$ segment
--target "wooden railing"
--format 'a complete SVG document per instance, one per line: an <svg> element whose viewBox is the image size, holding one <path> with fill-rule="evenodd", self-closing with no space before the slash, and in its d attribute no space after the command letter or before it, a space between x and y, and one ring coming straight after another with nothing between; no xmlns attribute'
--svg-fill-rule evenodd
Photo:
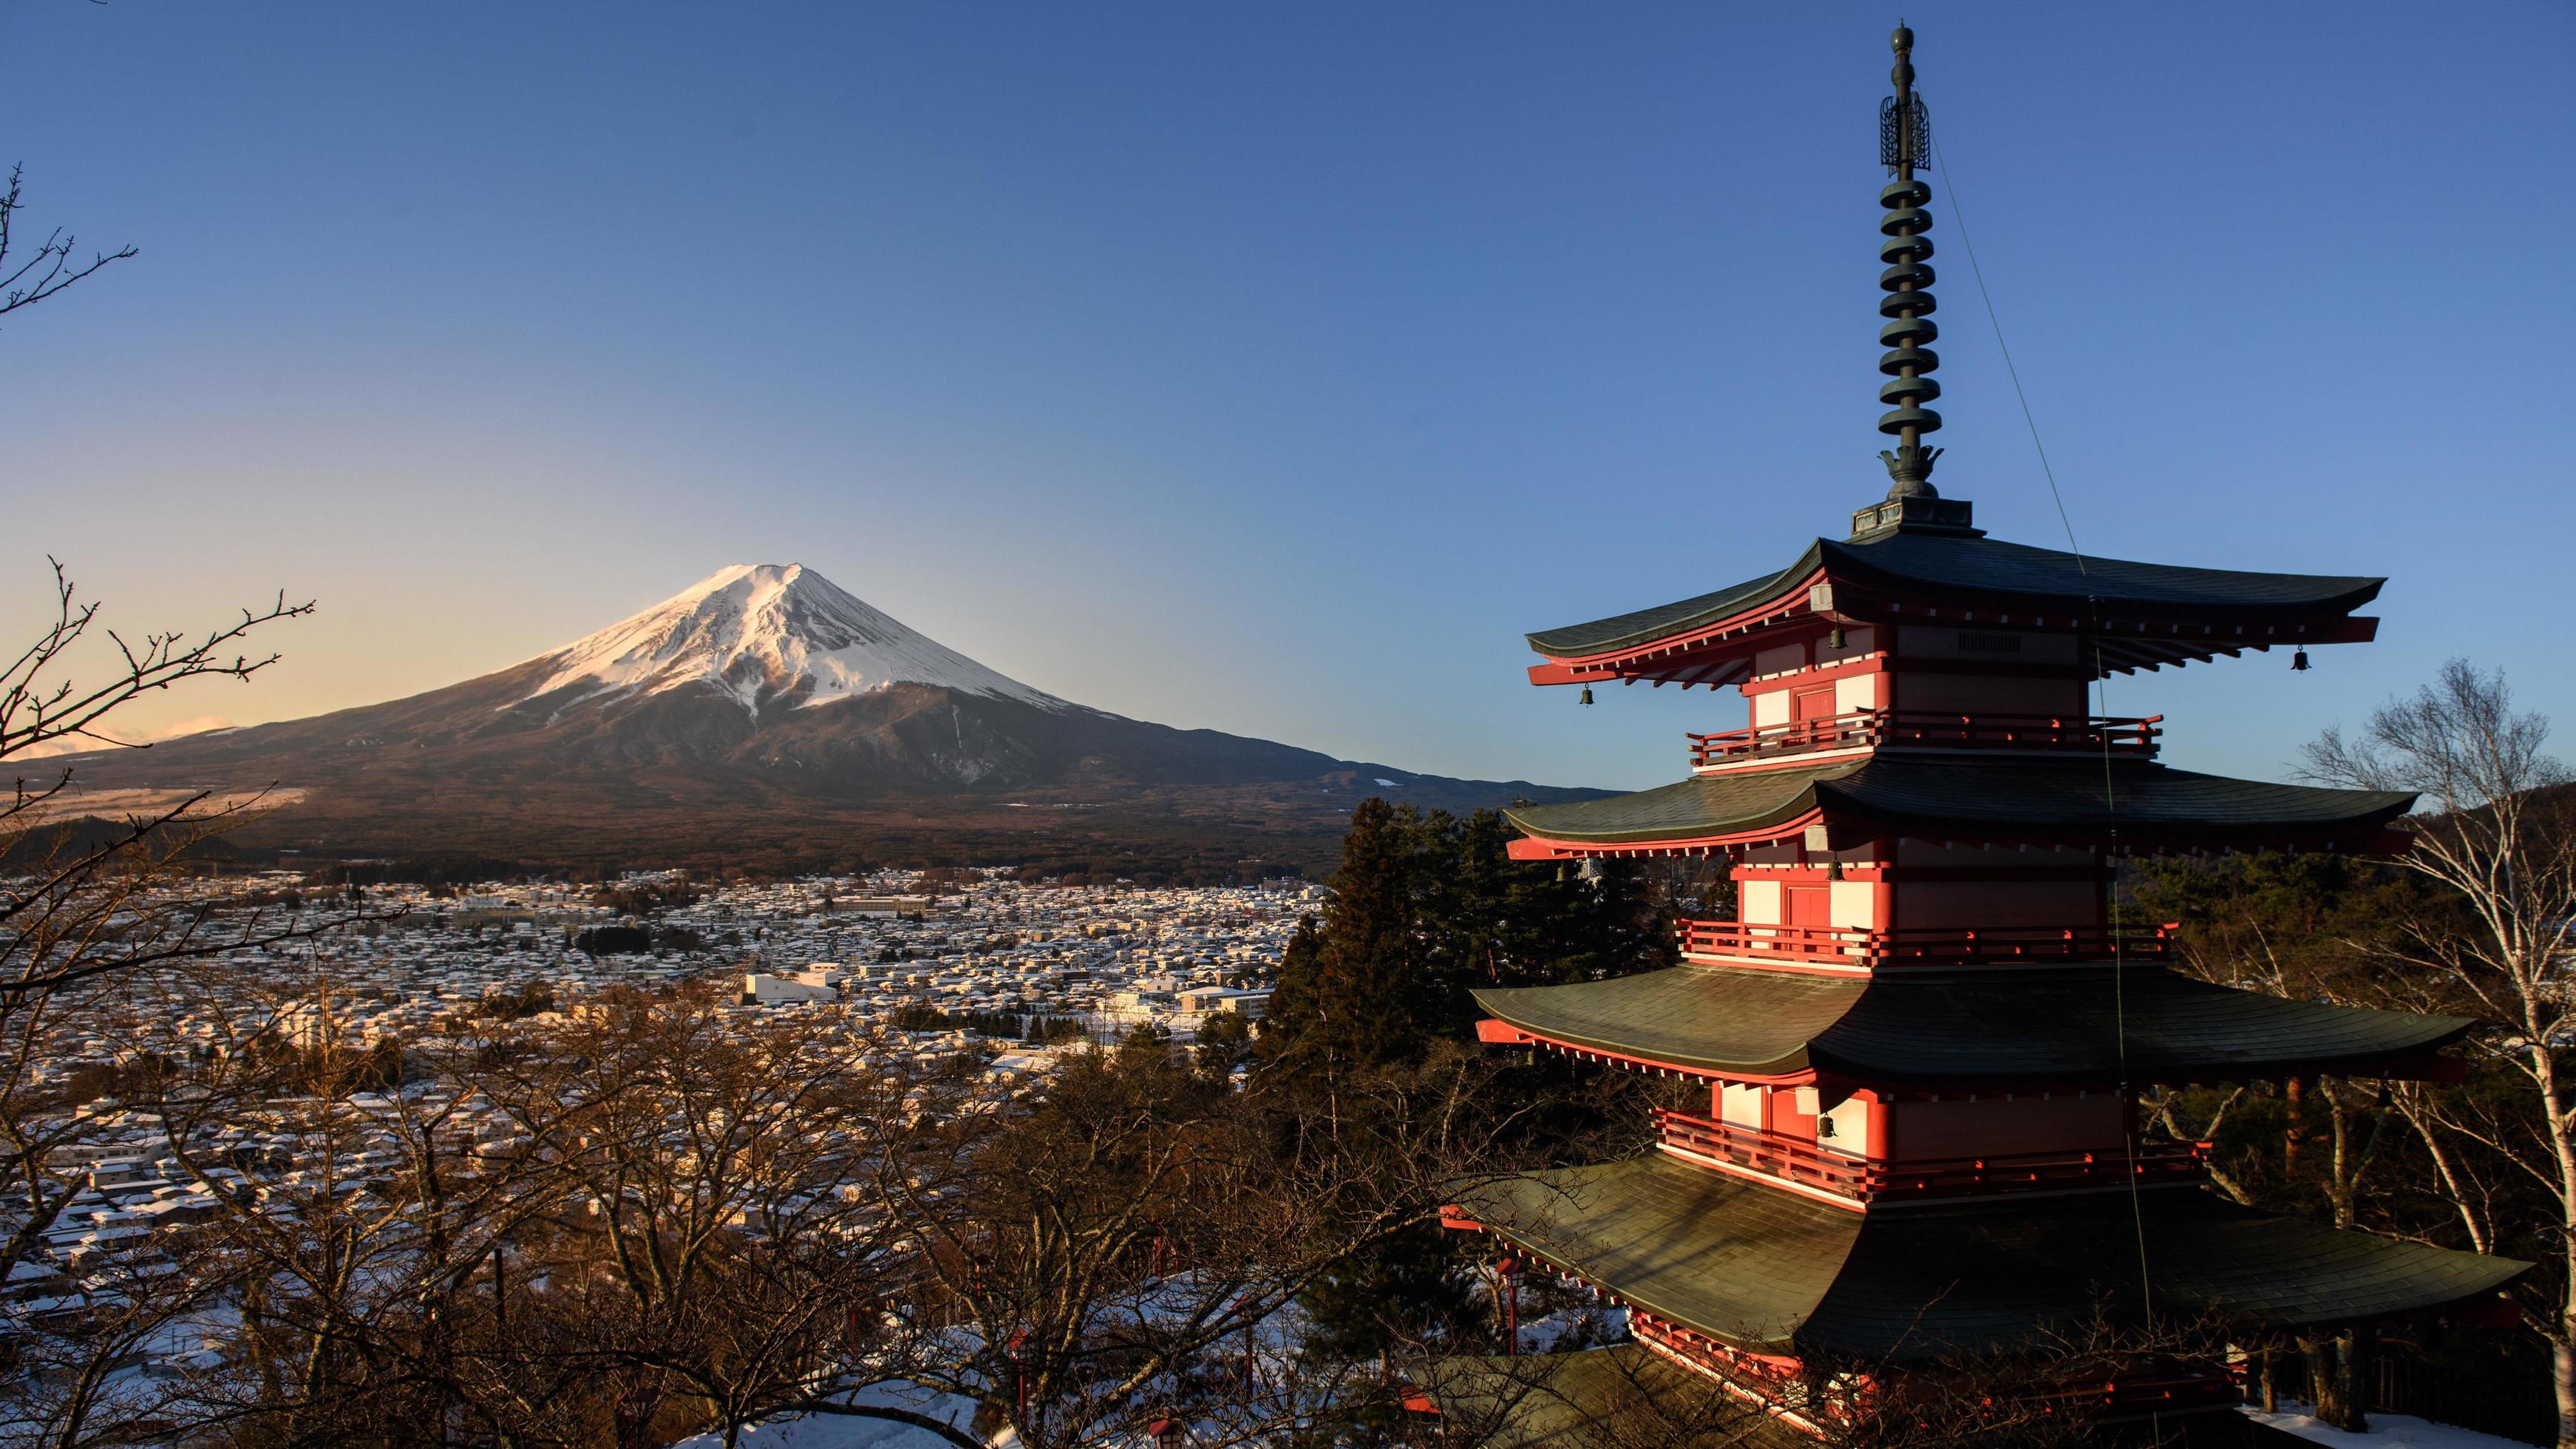
<svg viewBox="0 0 2576 1449"><path fill-rule="evenodd" d="M2146 1184L2197 1180L2204 1174L2202 1144L2157 1140L2139 1142L2135 1151L2021 1153L1890 1162L1833 1152L1813 1143L1692 1114L1659 1108L1655 1113L1661 1140L1683 1150L1858 1200L1966 1197L2008 1192L2105 1186L2136 1181Z"/></svg>
<svg viewBox="0 0 2576 1449"><path fill-rule="evenodd" d="M1702 768L1760 757L1865 747L2103 753L2138 759L2155 755L2162 717L2101 717L1871 710L1712 734L1687 734L1693 767Z"/></svg>
<svg viewBox="0 0 2576 1449"><path fill-rule="evenodd" d="M1902 1425L1911 1406L1940 1415L1944 1429L1956 1429L1961 1412L2007 1420L2063 1412L2088 1424L2116 1422L2146 1415L2223 1407L2242 1402L2242 1389L2226 1364L2165 1354L2138 1353L2087 1369L2070 1366L2054 1377L2037 1376L1979 1384L1973 1400L1961 1397L1962 1383L1954 1374L1889 1366L1876 1373L1845 1373L1813 1377L1798 1373L1792 1361L1745 1352L1633 1304L1628 1319L1632 1333L1779 1408L1843 1425L1868 1412Z"/></svg>
<svg viewBox="0 0 2576 1449"><path fill-rule="evenodd" d="M1873 1177L1873 1164L1863 1157L1827 1151L1807 1142L1669 1109L1656 1109L1655 1117L1661 1141L1684 1150L1855 1199L1869 1200L1884 1181Z"/></svg>
<svg viewBox="0 0 2576 1449"><path fill-rule="evenodd" d="M1802 964L1875 967L1883 965L1970 965L2052 961L2165 960L2173 943L2168 927L1925 927L1882 930L1774 925L1715 920L1684 920L1678 924L1684 954L1740 956Z"/></svg>
<svg viewBox="0 0 2576 1449"><path fill-rule="evenodd" d="M2244 1393L2225 1364L2167 1354L2138 1354L2051 1377L2035 1374L1981 1382L1972 1398L1959 1395L1965 1384L1956 1371L1891 1367L1867 1374L1800 1374L1792 1361L1743 1352L1636 1305L1628 1306L1628 1331L1778 1409L1845 1426L1866 1413L1903 1427L1911 1407L1933 1414L1947 1431L1973 1431L1973 1421L2030 1421L2030 1415L2067 1414L2066 1441L2072 1442L2077 1428L2244 1403Z"/></svg>

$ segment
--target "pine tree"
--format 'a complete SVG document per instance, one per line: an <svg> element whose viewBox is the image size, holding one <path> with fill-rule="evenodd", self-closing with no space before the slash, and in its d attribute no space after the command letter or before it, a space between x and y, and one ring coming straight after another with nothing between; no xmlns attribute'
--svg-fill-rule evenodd
<svg viewBox="0 0 2576 1449"><path fill-rule="evenodd" d="M1301 1040L1311 1034L1323 1017L1322 936L1315 915L1303 915L1283 951L1273 984L1273 993L1262 1020L1265 1041Z"/></svg>
<svg viewBox="0 0 2576 1449"><path fill-rule="evenodd" d="M1350 1066L1416 1060L1432 1040L1468 1034L1478 1013L1470 992L1478 987L1539 985L1602 978L1672 963L1670 922L1635 866L1615 861L1590 869L1509 859L1512 829L1501 813L1485 809L1463 819L1438 811L1426 814L1372 797L1356 808L1323 917L1304 920L1283 955L1265 1036L1284 1049Z"/></svg>
<svg viewBox="0 0 2576 1449"><path fill-rule="evenodd" d="M1592 870L1509 859L1512 827L1490 809L1462 818L1371 799L1356 808L1325 911L1301 921L1282 958L1263 1032L1263 1053L1311 1087L1330 1085L1306 1076L1417 1062L1436 1039L1470 1036L1478 1014L1471 990L1595 979L1672 963L1669 922L1641 873L1622 862ZM1454 1235L1428 1225L1356 1258L1304 1295L1310 1345L1346 1356L1364 1356L1422 1336L1454 1336L1466 1312ZM1595 1128L1597 1115L1587 1103L1567 1101L1561 1063L1514 1068L1488 1084L1493 1109L1536 1147Z"/></svg>
<svg viewBox="0 0 2576 1449"><path fill-rule="evenodd" d="M1513 831L1500 812L1480 809L1454 832L1453 858L1445 873L1453 883L1446 920L1449 937L1464 956L1458 968L1466 986L1529 986L1601 979L1673 963L1670 921L1638 867L1625 860L1574 864L1512 861L1507 854ZM1457 1009L1473 1013L1472 1001L1463 1001Z"/></svg>
<svg viewBox="0 0 2576 1449"><path fill-rule="evenodd" d="M1418 812L1371 796L1356 808L1320 926L1304 924L1283 961L1272 1010L1282 1034L1300 1053L1341 1064L1365 1066L1416 1057L1429 1037L1430 1018L1423 1011L1428 960L1418 897L1423 885L1424 822Z"/></svg>

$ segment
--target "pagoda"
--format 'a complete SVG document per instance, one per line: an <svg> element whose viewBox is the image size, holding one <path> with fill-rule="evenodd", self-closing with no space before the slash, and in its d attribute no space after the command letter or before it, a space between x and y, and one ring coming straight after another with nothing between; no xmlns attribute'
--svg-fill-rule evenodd
<svg viewBox="0 0 2576 1449"><path fill-rule="evenodd" d="M2231 990L2176 973L2168 928L2135 919L2113 889L2121 859L2150 852L2403 851L2410 796L2239 781L2159 764L2160 719L2092 715L2087 692L2104 677L2266 651L2369 641L2381 578L2239 572L2121 561L1994 540L1932 482L1936 356L1927 123L1901 25L1890 97L1881 107L1880 338L1888 492L1775 572L1673 603L1530 635L1536 685L1732 686L1749 700L1749 727L1688 738L1689 777L1642 793L1512 810L1516 859L1725 858L1736 890L1734 918L1683 921L1679 967L1583 984L1478 991L1481 1039L1686 1081L1688 1109L1658 1111L1656 1149L1635 1159L1523 1176L1461 1195L1450 1222L1500 1237L1509 1256L1588 1284L1627 1308L1635 1350L1726 1383L1816 1434L1903 1375L2028 1348L2080 1321L2217 1323L2248 1338L2443 1315L2491 1320L2522 1264L2261 1214L2208 1190L2202 1145L2144 1133L2138 1095L2153 1086L2349 1077L2457 1080L2467 1019L2357 1009ZM2241 1393L2222 1362L2169 1358L2066 1391L2111 1420L2231 1408Z"/></svg>

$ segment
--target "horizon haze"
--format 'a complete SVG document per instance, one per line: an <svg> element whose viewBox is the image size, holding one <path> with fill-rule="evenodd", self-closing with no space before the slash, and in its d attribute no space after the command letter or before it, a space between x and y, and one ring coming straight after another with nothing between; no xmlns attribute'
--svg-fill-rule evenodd
<svg viewBox="0 0 2576 1449"><path fill-rule="evenodd" d="M56 303L9 318L7 588L32 611L52 552L120 626L196 626L283 589L323 611L275 634L287 660L254 684L148 700L131 725L283 720L404 697L510 667L736 559L797 558L1002 676L1132 717L1258 736L1429 774L1635 789L1682 775L1681 731L1740 725L1742 702L1697 692L1532 690L1521 633L1669 601L1772 572L1887 487L1875 455L1875 122L1894 12L1322 6L1060 12L802 9L731 18L674 6L404 11L287 4L248 12L20 6L0 26L22 66L0 103L34 227L141 250ZM2552 71L2576 33L2563 6L2077 9L2024 4L1910 14L1942 164L1930 178L1945 270L1943 488L2000 538L2062 548L2067 538L1958 240L1972 240L2084 552L2210 567L2388 575L2379 643L2183 669L2156 682L2173 764L2257 776L2459 653L2508 670L2524 705L2576 720L2576 680L2560 658L2508 642L2493 615L2547 617L2566 590L2549 550L2576 522L2559 428L2576 371L2553 334L2568 191L2535 182L2576 125L2576 98ZM2147 694L2115 677L2108 712Z"/></svg>

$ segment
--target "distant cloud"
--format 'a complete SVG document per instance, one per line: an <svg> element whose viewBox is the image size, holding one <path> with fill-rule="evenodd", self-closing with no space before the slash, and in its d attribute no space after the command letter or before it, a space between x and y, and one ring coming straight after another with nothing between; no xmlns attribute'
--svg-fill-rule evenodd
<svg viewBox="0 0 2576 1449"><path fill-rule="evenodd" d="M177 721L153 731L131 732L101 730L97 732L117 742L127 744L146 744L214 730L236 728L236 722L226 716L204 715ZM15 753L11 758L23 760L101 749L108 746L87 737L67 737L48 741Z"/></svg>

